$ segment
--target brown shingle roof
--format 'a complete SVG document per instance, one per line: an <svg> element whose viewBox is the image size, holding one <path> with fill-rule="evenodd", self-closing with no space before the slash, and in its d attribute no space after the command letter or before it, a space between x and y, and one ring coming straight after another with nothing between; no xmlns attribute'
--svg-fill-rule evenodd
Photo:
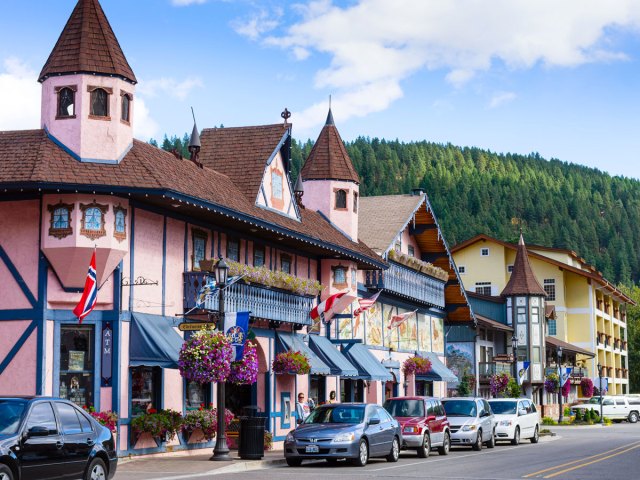
<svg viewBox="0 0 640 480"><path fill-rule="evenodd" d="M79 0L41 72L38 80L43 81L49 76L56 74L66 74L78 72L95 73L121 76L134 83L138 82L103 11L98 0Z"/></svg>
<svg viewBox="0 0 640 480"><path fill-rule="evenodd" d="M532 270L528 257L528 253L522 236L521 234L517 250L511 277L502 292L502 296L523 295L541 295L546 297L546 293L537 280Z"/></svg>
<svg viewBox="0 0 640 480"><path fill-rule="evenodd" d="M258 225L267 223L326 248L336 247L373 265L384 265L384 261L362 242L353 242L332 226L318 213L310 210L303 210L299 221L259 207L244 195L229 177L207 167L201 168L191 161L178 159L171 154L141 141L134 140L132 148L119 164L82 163L76 160L52 141L43 130L0 131L0 184L6 188L19 182L21 188L37 182L38 187L46 188L48 184L93 187L99 186L123 188L129 191L139 190L156 191L159 195L165 192L173 192L201 200L212 206L212 210L218 207L236 218L254 220Z"/></svg>
<svg viewBox="0 0 640 480"><path fill-rule="evenodd" d="M358 235L361 240L375 251L382 253L386 251L393 243L395 239L411 219L413 214L425 200L424 195L389 195L385 196L360 197L359 209Z"/></svg>
<svg viewBox="0 0 640 480"><path fill-rule="evenodd" d="M275 124L259 126L204 129L201 133L201 148L199 160L206 166L228 176L249 199L255 202L263 177L267 161L290 128L292 124Z"/></svg>
<svg viewBox="0 0 640 480"><path fill-rule="evenodd" d="M352 181L359 184L359 177L353 166L339 133L333 122L331 111L329 111L327 121L311 151L308 158L301 171L303 180L321 180L326 179Z"/></svg>

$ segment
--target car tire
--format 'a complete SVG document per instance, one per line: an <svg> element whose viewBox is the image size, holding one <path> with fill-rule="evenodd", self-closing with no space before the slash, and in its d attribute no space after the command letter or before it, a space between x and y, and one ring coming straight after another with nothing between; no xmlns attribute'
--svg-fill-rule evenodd
<svg viewBox="0 0 640 480"><path fill-rule="evenodd" d="M297 467L301 465L302 463L302 459L296 458L286 458L286 462L288 466L293 467Z"/></svg>
<svg viewBox="0 0 640 480"><path fill-rule="evenodd" d="M479 430L477 436L476 440L473 445L472 448L474 451L480 451L482 448L482 430Z"/></svg>
<svg viewBox="0 0 640 480"><path fill-rule="evenodd" d="M368 445L366 440L362 439L359 444L358 453L358 457L352 459L351 462L354 466L363 467L368 463L369 454Z"/></svg>
<svg viewBox="0 0 640 480"><path fill-rule="evenodd" d="M386 459L388 462L392 462L394 463L398 461L399 459L400 446L399 441L397 437L394 437L392 444L390 453L387 455Z"/></svg>
<svg viewBox="0 0 640 480"><path fill-rule="evenodd" d="M518 445L520 442L520 431L519 426L517 426L514 433L514 437L511 441L512 445Z"/></svg>
<svg viewBox="0 0 640 480"><path fill-rule="evenodd" d="M12 480L14 479L13 472L10 467L4 464L0 464L0 480Z"/></svg>
<svg viewBox="0 0 640 480"><path fill-rule="evenodd" d="M536 426L534 432L534 436L530 439L531 443L535 444L539 442L539 430L538 426Z"/></svg>
<svg viewBox="0 0 640 480"><path fill-rule="evenodd" d="M106 466L103 460L96 457L90 463L86 471L84 479L87 480L107 480L108 474Z"/></svg>
<svg viewBox="0 0 640 480"><path fill-rule="evenodd" d="M636 411L629 413L628 419L629 423L637 423L639 419L639 417L638 412L634 412Z"/></svg>
<svg viewBox="0 0 640 480"><path fill-rule="evenodd" d="M491 439L487 442L486 443L487 448L491 448L490 449L495 447L495 429L492 433Z"/></svg>
<svg viewBox="0 0 640 480"><path fill-rule="evenodd" d="M444 438L442 447L438 447L438 451L439 455L448 455L450 451L451 443L450 435L449 432L446 432Z"/></svg>
<svg viewBox="0 0 640 480"><path fill-rule="evenodd" d="M430 437L428 433L424 434L423 442L422 446L417 449L417 456L420 458L428 458L431 450Z"/></svg>

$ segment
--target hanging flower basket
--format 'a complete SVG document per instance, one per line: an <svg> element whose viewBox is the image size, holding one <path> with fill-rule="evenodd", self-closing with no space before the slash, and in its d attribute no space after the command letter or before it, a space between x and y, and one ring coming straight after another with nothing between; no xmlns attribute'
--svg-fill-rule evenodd
<svg viewBox="0 0 640 480"><path fill-rule="evenodd" d="M251 385L257 382L258 370L258 361L256 345L248 341L244 345L243 357L240 361L232 362L231 365L230 374L227 379L228 382L238 385Z"/></svg>
<svg viewBox="0 0 640 480"><path fill-rule="evenodd" d="M413 374L416 375L423 375L428 373L431 371L432 365L429 359L424 357L419 356L415 356L411 357L404 361L402 369L405 376Z"/></svg>
<svg viewBox="0 0 640 480"><path fill-rule="evenodd" d="M210 441L216 436L217 428L217 410L214 408L205 408L203 404L198 410L187 413L184 418L182 426L182 429L184 433L190 436L200 430L205 441ZM225 430L234 418L233 413L227 409L225 409Z"/></svg>
<svg viewBox="0 0 640 480"><path fill-rule="evenodd" d="M274 373L279 374L286 374L284 373L302 375L310 373L310 366L309 361L306 355L299 351L288 351L277 354L272 363L272 369Z"/></svg>
<svg viewBox="0 0 640 480"><path fill-rule="evenodd" d="M202 330L194 334L189 340L185 341L180 351L178 364L180 373L185 379L202 384L213 382L217 383L224 382L229 376L233 351L228 338L222 333L209 330Z"/></svg>
<svg viewBox="0 0 640 480"><path fill-rule="evenodd" d="M549 393L557 393L559 386L559 378L557 374L556 373L552 373L548 375L547 374L544 384L545 391Z"/></svg>
<svg viewBox="0 0 640 480"><path fill-rule="evenodd" d="M580 386L583 398L584 397L590 398L593 396L594 392L594 386L592 380L589 378L583 378L581 381Z"/></svg>
<svg viewBox="0 0 640 480"><path fill-rule="evenodd" d="M491 394L495 397L502 396L507 390L511 377L508 373L504 372L499 374L495 374L490 377L490 388Z"/></svg>

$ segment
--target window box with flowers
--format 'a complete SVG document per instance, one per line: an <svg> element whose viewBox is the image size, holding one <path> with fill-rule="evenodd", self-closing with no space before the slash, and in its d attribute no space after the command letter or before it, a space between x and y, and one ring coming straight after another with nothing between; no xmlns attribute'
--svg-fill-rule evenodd
<svg viewBox="0 0 640 480"><path fill-rule="evenodd" d="M389 251L388 256L389 260L392 260L411 269L438 279L444 281L448 281L448 272L428 262L425 262L413 256L406 255L393 249Z"/></svg>
<svg viewBox="0 0 640 480"><path fill-rule="evenodd" d="M285 351L287 352L282 352L276 355L272 363L272 369L275 374L293 374L302 375L310 373L310 364L306 355L299 351Z"/></svg>
<svg viewBox="0 0 640 480"><path fill-rule="evenodd" d="M152 438L157 446L174 438L181 428L183 421L182 415L178 412L170 409L162 410L157 410L151 407L147 412L131 420L132 442L135 448L147 447L149 438Z"/></svg>
<svg viewBox="0 0 640 480"><path fill-rule="evenodd" d="M217 430L217 411L211 403L207 409L203 404L198 410L187 413L184 418L182 425L182 430L186 443L190 444L197 443L208 442L215 438ZM225 408L225 428L227 428L234 418L233 413Z"/></svg>

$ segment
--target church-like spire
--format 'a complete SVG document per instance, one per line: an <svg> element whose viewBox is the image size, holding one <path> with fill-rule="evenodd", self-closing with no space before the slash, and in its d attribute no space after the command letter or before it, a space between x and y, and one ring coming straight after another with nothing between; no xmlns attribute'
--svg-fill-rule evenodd
<svg viewBox="0 0 640 480"><path fill-rule="evenodd" d="M120 77L132 83L138 82L102 9L98 0L79 0L41 72L38 81L43 82L47 78L54 75L85 73L111 75Z"/></svg>
<svg viewBox="0 0 640 480"><path fill-rule="evenodd" d="M546 297L546 293L537 280L530 264L526 247L522 234L521 233L512 272L509 281L502 292L502 296L527 295L541 295Z"/></svg>

